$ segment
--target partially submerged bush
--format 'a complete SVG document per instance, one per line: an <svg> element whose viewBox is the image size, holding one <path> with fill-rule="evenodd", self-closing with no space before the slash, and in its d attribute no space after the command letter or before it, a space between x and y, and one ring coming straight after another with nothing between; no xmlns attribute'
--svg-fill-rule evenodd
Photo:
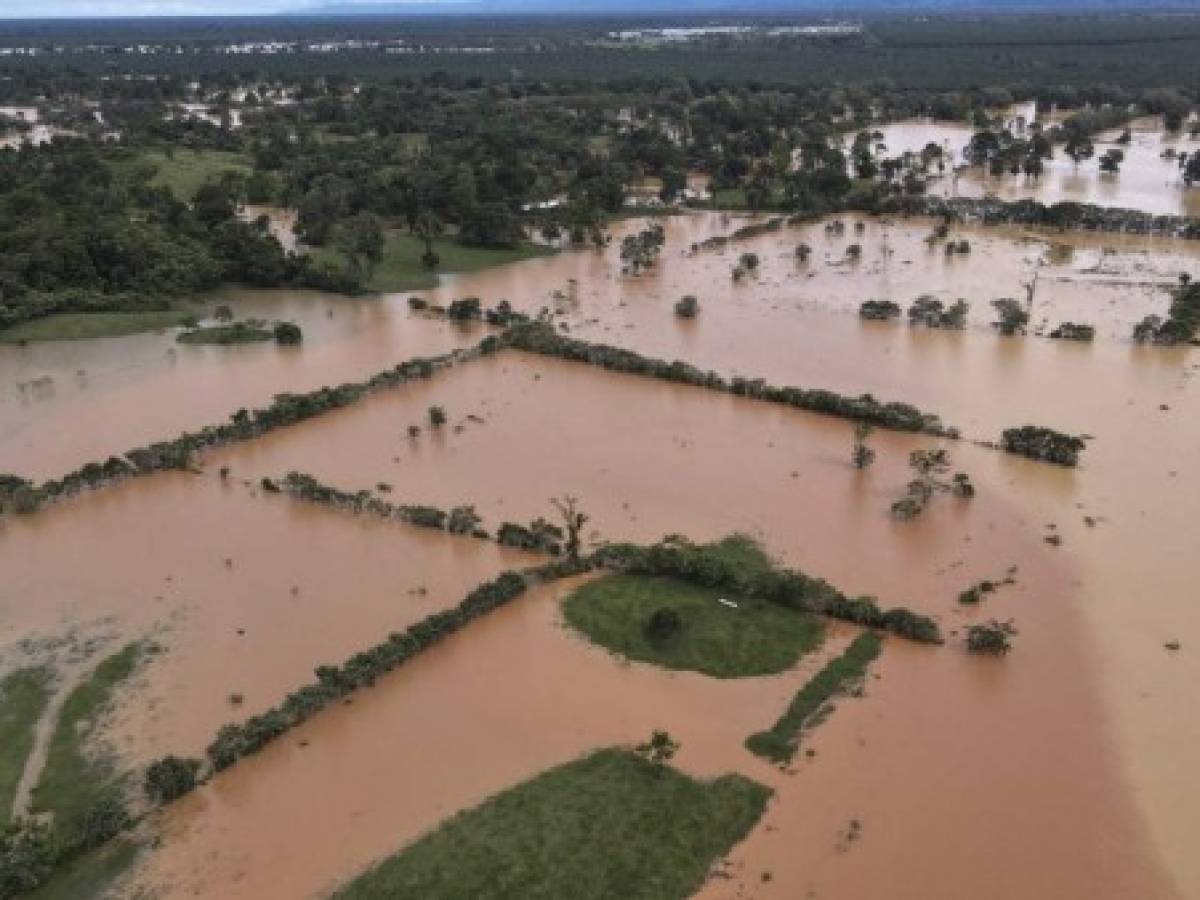
<svg viewBox="0 0 1200 900"><path fill-rule="evenodd" d="M910 324L940 329L957 330L964 328L969 307L967 303L960 299L949 307L945 307L942 301L929 295L923 295L913 302L907 313Z"/></svg>
<svg viewBox="0 0 1200 900"><path fill-rule="evenodd" d="M993 620L986 623L969 626L966 639L966 645L969 652L978 654L991 655L1003 655L1011 650L1011 636L1016 634L1016 630L1010 622L1000 622Z"/></svg>
<svg viewBox="0 0 1200 900"><path fill-rule="evenodd" d="M900 317L902 309L898 304L889 300L867 300L860 305L859 314L861 318L868 320L888 320Z"/></svg>
<svg viewBox="0 0 1200 900"><path fill-rule="evenodd" d="M1093 325L1082 323L1074 323L1066 320L1050 332L1048 336L1052 339L1085 342L1090 342L1094 339L1095 329Z"/></svg>
<svg viewBox="0 0 1200 900"><path fill-rule="evenodd" d="M699 305L696 297L692 295L685 295L674 305L674 312L677 317L689 319L694 318L697 314L699 309Z"/></svg>
<svg viewBox="0 0 1200 900"><path fill-rule="evenodd" d="M997 311L998 319L993 324L1001 334L1007 335L1024 334L1028 323L1029 315L1026 309L1016 300L1009 298L1003 298L992 301L992 305Z"/></svg>
<svg viewBox="0 0 1200 900"><path fill-rule="evenodd" d="M1002 433L1001 446L1007 452L1025 456L1032 459L1073 467L1078 464L1079 457L1086 445L1082 438L1064 433L1045 427L1027 425L1007 429Z"/></svg>
<svg viewBox="0 0 1200 900"><path fill-rule="evenodd" d="M301 328L292 322L280 321L275 324L273 332L274 338L277 344L290 346L299 345L303 340L303 334Z"/></svg>

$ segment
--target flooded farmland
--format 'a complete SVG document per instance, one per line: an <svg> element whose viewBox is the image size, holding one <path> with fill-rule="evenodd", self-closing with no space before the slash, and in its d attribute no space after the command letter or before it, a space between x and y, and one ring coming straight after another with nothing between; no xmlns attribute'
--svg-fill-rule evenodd
<svg viewBox="0 0 1200 900"><path fill-rule="evenodd" d="M220 723L252 713L306 679L314 663L337 659L459 596L523 556L481 543L253 494L260 478L300 469L348 491L387 483L398 503L474 504L488 527L550 514L549 497L573 493L592 516L589 539L651 541L673 531L701 540L740 530L759 536L773 555L841 587L936 616L950 640L938 649L889 640L862 699L845 700L789 775L746 753L744 736L770 723L817 662L778 677L723 682L622 663L564 630L556 604L570 584L538 588L245 761L163 813L161 848L147 855L135 882L164 896L283 897L318 895L468 805L596 746L637 741L658 726L682 739L679 767L705 777L738 770L775 788L770 810L702 897L904 897L973 896L1170 897L1200 890L1191 844L1200 797L1187 752L1200 736L1186 693L1200 671L1187 639L1200 623L1190 598L1190 506L1200 445L1193 415L1196 362L1187 351L1133 346L1132 324L1167 305L1166 286L1197 268L1200 246L1180 241L957 226L972 252L950 258L926 241L934 222L845 218L841 234L818 222L694 253L691 246L745 222L711 213L669 218L662 260L649 275L623 276L615 252L577 251L456 278L423 295L435 303L470 295L532 311L547 305L570 335L729 373L914 403L977 439L994 440L1004 427L1034 422L1092 436L1078 471L1029 462L960 440L946 447L980 492L973 502L941 495L917 521L895 522L886 511L908 481L907 453L934 440L879 431L871 438L879 461L864 473L849 467L852 425L836 419L522 353L503 352L201 459L204 475L155 476L100 491L0 525L6 584L0 603L4 644L92 620L124 634L157 634L166 647L119 709L111 734L130 763L169 750L198 753ZM52 372L56 391L39 399L6 392L0 426L0 470L45 476L291 391L363 376L407 358L473 342L485 333L410 314L403 296L353 302L299 294L253 294L237 301L261 315L303 322L305 348L177 348L164 335L0 349L0 367L24 381ZM966 330L954 333L858 319L861 301L887 298L906 305L922 294L972 303ZM990 300L1028 295L1037 331L1074 319L1097 326L1090 345L995 334ZM1015 650L1003 661L966 656L960 631L984 615L1015 620ZM954 599L967 585L1015 566L1017 582L969 613ZM756 274L735 284L730 273L742 251L760 256ZM447 411L447 427L408 435L435 404ZM698 297L699 316L678 321L671 307L685 293ZM852 818L863 822L863 838L846 850L838 836ZM150 553L154 566L122 566L131 553ZM854 632L834 625L826 654ZM246 690L243 709L230 709L229 694ZM905 868L904 893L886 874ZM76 564L54 569L65 546Z"/></svg>

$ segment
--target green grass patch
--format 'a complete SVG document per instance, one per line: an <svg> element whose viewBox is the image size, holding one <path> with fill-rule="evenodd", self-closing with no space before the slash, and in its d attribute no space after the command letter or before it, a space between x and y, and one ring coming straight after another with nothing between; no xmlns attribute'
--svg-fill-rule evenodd
<svg viewBox="0 0 1200 900"><path fill-rule="evenodd" d="M190 202L200 186L210 179L216 178L226 171L233 171L247 175L254 171L249 157L241 153L203 149L197 150L178 147L169 158L163 150L148 151L141 159L155 166L156 172L151 181L151 185L169 188L179 200Z"/></svg>
<svg viewBox="0 0 1200 900"><path fill-rule="evenodd" d="M13 671L0 682L0 831L9 823L16 789L33 746L35 726L45 709L51 695L52 673L44 667L31 667Z"/></svg>
<svg viewBox="0 0 1200 900"><path fill-rule="evenodd" d="M420 262L424 251L424 241L404 231L393 231L387 233L383 257L375 266L368 286L370 290L382 293L431 289L438 285L439 273L462 274L532 258L552 255L557 251L547 246L525 242L513 248L487 248L466 246L458 243L451 238L442 238L434 241L434 250L441 259L436 271L428 269ZM342 258L340 252L330 247L316 248L312 251L314 258L341 262Z"/></svg>
<svg viewBox="0 0 1200 900"><path fill-rule="evenodd" d="M606 749L548 771L448 820L433 832L366 872L334 896L347 900L410 897L426 900L473 900L480 897L517 900L611 900L687 898L701 886L711 865L747 834L760 817L771 792L768 788L733 773L711 782L696 781L668 767L657 767L628 750Z"/></svg>
<svg viewBox="0 0 1200 900"><path fill-rule="evenodd" d="M120 784L120 776L115 772L111 759L87 746L104 713L110 708L115 691L134 671L148 647L143 642L134 642L101 662L90 677L75 687L65 701L49 745L45 766L33 791L32 808L37 812L49 811L54 813L54 830L65 837L76 834L90 814L112 796Z"/></svg>
<svg viewBox="0 0 1200 900"><path fill-rule="evenodd" d="M262 342L273 340L274 335L272 330L244 322L195 328L181 333L175 338L179 343L199 345L203 344L226 345Z"/></svg>
<svg viewBox="0 0 1200 900"><path fill-rule="evenodd" d="M138 851L137 845L126 838L117 838L101 846L75 857L56 871L50 880L36 890L26 895L26 900L97 900L104 897L122 875L132 866Z"/></svg>
<svg viewBox="0 0 1200 900"><path fill-rule="evenodd" d="M853 641L842 655L830 662L799 691L786 711L770 730L751 735L745 742L746 747L756 754L776 763L789 763L797 749L797 738L802 728L820 714L831 697L863 678L869 665L880 653L882 642L880 637L872 632L864 632Z"/></svg>
<svg viewBox="0 0 1200 900"><path fill-rule="evenodd" d="M0 343L79 340L127 335L177 326L197 313L177 308L166 310L126 312L60 313L22 323L0 331Z"/></svg>
<svg viewBox="0 0 1200 900"><path fill-rule="evenodd" d="M689 670L723 678L777 673L791 668L803 654L821 645L824 624L817 617L754 598L731 595L722 590L695 585L667 577L615 574L585 584L563 601L566 621L593 641L625 657L673 669ZM673 613L676 627L667 634L657 633L650 620L662 611ZM733 609L719 602L720 597L738 604ZM730 554L744 553L742 546L730 546Z"/></svg>

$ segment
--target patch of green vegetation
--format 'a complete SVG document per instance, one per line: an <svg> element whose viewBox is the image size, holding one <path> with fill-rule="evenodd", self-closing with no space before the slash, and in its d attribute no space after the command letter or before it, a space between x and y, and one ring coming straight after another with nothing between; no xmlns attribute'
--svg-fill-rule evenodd
<svg viewBox="0 0 1200 900"><path fill-rule="evenodd" d="M178 326L196 314L183 309L176 309L132 312L63 313L27 321L0 331L0 343L79 340L127 335Z"/></svg>
<svg viewBox="0 0 1200 900"><path fill-rule="evenodd" d="M13 671L0 682L0 753L0 830L9 823L16 789L33 746L35 726L45 709L50 697L51 672L43 667L31 667Z"/></svg>
<svg viewBox="0 0 1200 900"><path fill-rule="evenodd" d="M869 664L880 654L882 640L877 634L868 631L861 634L852 642L843 654L829 663L797 693L790 706L770 730L751 735L745 742L747 748L756 754L776 763L785 763L791 760L797 749L796 739L802 728L823 710L830 698L863 677Z"/></svg>
<svg viewBox="0 0 1200 900"><path fill-rule="evenodd" d="M203 344L226 345L271 341L274 336L272 330L247 322L237 322L229 324L200 327L180 333L176 339L179 343L199 345Z"/></svg>
<svg viewBox="0 0 1200 900"><path fill-rule="evenodd" d="M729 595L726 591L687 583L673 578L613 574L582 586L563 602L567 622L595 642L625 657L673 669L691 670L721 678L770 674L790 669L802 655L820 645L824 628L818 617L760 599ZM744 565L757 565L748 550L736 541L723 547L731 559L741 558ZM720 602L720 598L736 604L734 609Z"/></svg>
<svg viewBox="0 0 1200 900"><path fill-rule="evenodd" d="M625 750L607 749L550 770L448 820L435 831L365 873L335 895L342 900L407 897L435 900L471 900L482 897L534 900L541 898L664 900L691 896L703 883L710 866L748 833L763 812L771 790L734 773L705 784Z"/></svg>
<svg viewBox="0 0 1200 900"><path fill-rule="evenodd" d="M109 820L113 798L120 785L120 777L114 770L111 760L88 745L104 713L110 708L115 691L133 672L148 648L143 642L134 642L102 661L91 675L72 690L64 704L50 742L44 768L33 791L31 807L36 812L53 812L55 832L67 840L77 840L82 831L109 831Z"/></svg>
<svg viewBox="0 0 1200 900"><path fill-rule="evenodd" d="M201 185L227 171L234 171L244 175L250 174L252 170L251 159L240 153L207 149L176 148L170 155L161 150L148 151L141 159L156 166L156 172L151 182L154 186L168 187L178 199L190 202Z"/></svg>
<svg viewBox="0 0 1200 900"><path fill-rule="evenodd" d="M462 274L532 258L553 255L556 251L548 246L527 242L512 248L495 248L466 246L450 238L433 240L433 249L440 259L438 267L432 270L422 265L421 258L425 250L424 241L407 232L393 230L387 233L382 259L375 266L367 285L370 290L383 293L436 288L440 273ZM313 249L312 254L317 261L344 262L339 251L329 247Z"/></svg>
<svg viewBox="0 0 1200 900"><path fill-rule="evenodd" d="M97 900L106 896L109 890L131 866L138 852L136 844L124 838L119 838L73 858L57 871L49 881L36 890L26 895L26 900Z"/></svg>

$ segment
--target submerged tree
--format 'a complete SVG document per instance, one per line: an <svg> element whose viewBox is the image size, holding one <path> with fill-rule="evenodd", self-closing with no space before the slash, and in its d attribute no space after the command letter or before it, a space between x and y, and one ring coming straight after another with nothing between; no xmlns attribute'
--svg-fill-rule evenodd
<svg viewBox="0 0 1200 900"><path fill-rule="evenodd" d="M578 500L574 496L564 495L560 498L551 498L551 503L559 513L563 521L566 534L565 549L568 557L572 560L578 560L581 546L580 532L590 517L578 508Z"/></svg>
<svg viewBox="0 0 1200 900"><path fill-rule="evenodd" d="M874 461L876 454L875 450L867 445L867 440L875 428L868 423L860 422L854 426L851 460L853 466L860 470L869 467Z"/></svg>

